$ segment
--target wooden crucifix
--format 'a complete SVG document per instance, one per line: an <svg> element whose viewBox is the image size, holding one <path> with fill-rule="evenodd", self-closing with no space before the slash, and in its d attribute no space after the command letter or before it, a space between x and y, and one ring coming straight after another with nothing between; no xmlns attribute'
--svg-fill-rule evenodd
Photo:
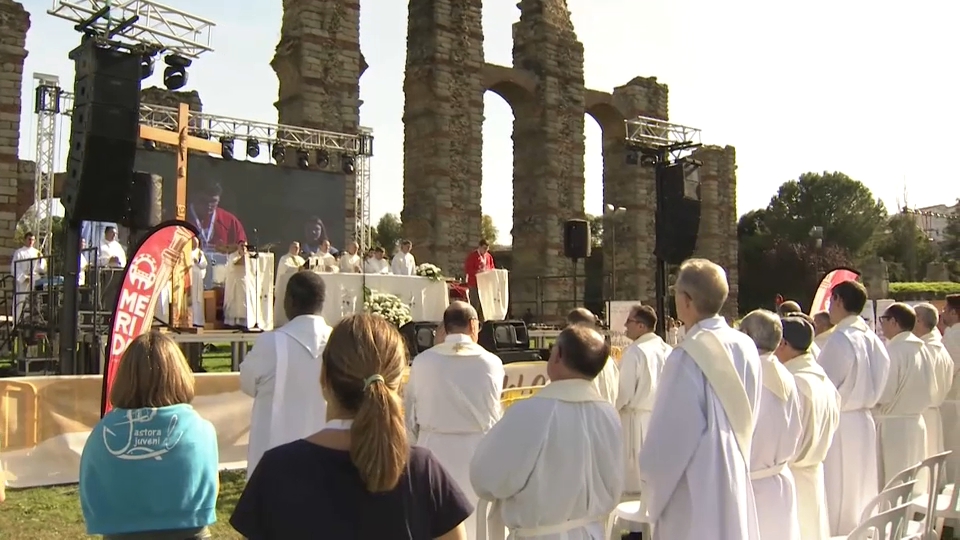
<svg viewBox="0 0 960 540"><path fill-rule="evenodd" d="M186 221L187 187L187 164L189 150L195 150L221 156L222 147L220 143L189 135L190 110L188 104L182 103L178 107L177 128L176 132L140 124L139 132L140 138L176 147L177 156L176 167L176 220ZM192 284L189 279L190 273L192 250L188 248L184 254L185 258L172 274L170 303L168 307L169 325L180 330L194 331L192 311L190 304L192 286L202 286L202 284Z"/></svg>

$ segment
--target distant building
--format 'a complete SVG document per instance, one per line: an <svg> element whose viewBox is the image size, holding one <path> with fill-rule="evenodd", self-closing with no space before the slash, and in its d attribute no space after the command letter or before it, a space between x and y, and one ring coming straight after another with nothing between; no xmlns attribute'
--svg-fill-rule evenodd
<svg viewBox="0 0 960 540"><path fill-rule="evenodd" d="M925 232L932 241L939 242L943 240L943 234L944 230L947 226L950 216L960 210L960 204L949 206L942 204L938 205L912 209L904 208L902 212L913 217L918 227Z"/></svg>

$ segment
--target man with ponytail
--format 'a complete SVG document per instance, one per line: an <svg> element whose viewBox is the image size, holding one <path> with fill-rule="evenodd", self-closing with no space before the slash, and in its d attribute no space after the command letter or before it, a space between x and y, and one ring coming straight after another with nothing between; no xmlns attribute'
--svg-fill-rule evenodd
<svg viewBox="0 0 960 540"><path fill-rule="evenodd" d="M584 325L572 325L563 330L558 337L547 365L550 383L532 397L514 404L478 445L471 464L470 477L473 488L480 498L494 503L487 520L479 519L478 538L486 535L486 528L490 527L490 538L501 538L505 526L515 538L584 540L604 537L606 516L619 504L623 488L623 451L620 419L614 407L602 397L593 382L608 360L609 346L597 331Z"/></svg>
<svg viewBox="0 0 960 540"><path fill-rule="evenodd" d="M363 314L345 317L334 327L324 351L318 391L326 398L326 425L318 433L267 451L245 487L230 522L239 533L251 540L322 538L350 540L465 540L464 521L474 510L452 478L428 449L409 446L398 389L407 363L406 346L397 328L380 316Z"/></svg>

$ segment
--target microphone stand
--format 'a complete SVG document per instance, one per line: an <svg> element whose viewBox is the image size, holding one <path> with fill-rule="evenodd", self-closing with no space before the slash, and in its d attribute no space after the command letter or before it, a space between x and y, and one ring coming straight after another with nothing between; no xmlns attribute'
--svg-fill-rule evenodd
<svg viewBox="0 0 960 540"><path fill-rule="evenodd" d="M248 331L260 327L261 311L262 303L259 262L259 244L258 229L254 227L253 231L254 241L253 252L248 251L249 257L254 261L254 284L256 303L255 307L256 319L253 326L248 326Z"/></svg>

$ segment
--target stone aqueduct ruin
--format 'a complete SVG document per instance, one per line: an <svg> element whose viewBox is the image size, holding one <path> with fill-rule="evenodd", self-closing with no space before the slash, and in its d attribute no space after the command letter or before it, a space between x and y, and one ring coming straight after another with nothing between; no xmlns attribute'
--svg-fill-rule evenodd
<svg viewBox="0 0 960 540"><path fill-rule="evenodd" d="M402 216L405 235L414 242L417 260L433 262L451 274L458 272L466 253L474 247L481 230L482 130L485 92L495 92L511 106L514 116L514 207L512 300L526 303L542 300L547 311L572 306L572 279L544 280L537 293L535 276L572 276L572 264L562 256L562 225L565 220L584 217L584 114L592 116L603 129L604 201L629 210L616 222L617 284L614 298L654 301L654 194L652 169L626 164L623 120L640 116L668 119L668 88L653 78L636 78L609 93L584 87L583 46L577 39L565 0L519 0L520 20L513 27L513 67L496 66L483 60L482 0L410 0L405 84L404 201ZM360 6L358 0L284 0L281 39L272 65L280 81L279 123L355 133L360 124L360 78L368 66L360 50ZM14 0L0 0L0 182L0 263L6 269L15 244L13 237L17 221L33 200L34 164L18 159L22 74L29 14ZM737 271L735 149L710 145L701 150L702 213L697 254L718 262L728 270L732 296L726 310L736 314ZM357 205L353 182L347 182L346 204L347 236L352 236ZM605 269L611 269L611 253L605 253ZM606 241L614 233L606 226Z"/></svg>

